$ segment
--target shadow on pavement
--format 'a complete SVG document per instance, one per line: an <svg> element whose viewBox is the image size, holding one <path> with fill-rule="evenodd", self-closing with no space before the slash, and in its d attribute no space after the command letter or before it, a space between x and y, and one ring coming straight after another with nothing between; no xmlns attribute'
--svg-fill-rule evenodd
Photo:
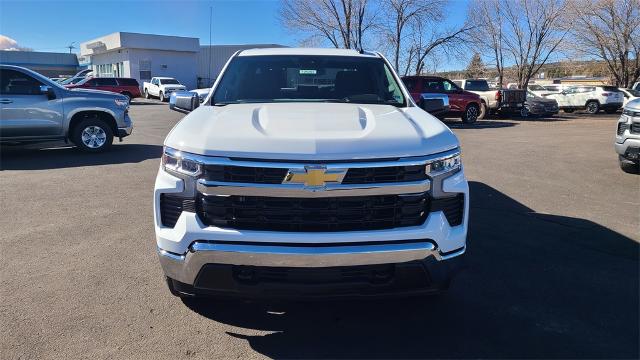
<svg viewBox="0 0 640 360"><path fill-rule="evenodd" d="M472 182L469 247L466 257L467 268L455 279L449 292L439 297L409 299L278 304L230 302L208 300L184 301L192 310L210 319L234 326L271 332L253 336L254 331L228 332L230 336L246 340L255 351L272 358L568 358L638 358L639 332L639 302L638 243L633 240L587 220L537 213L502 193L482 183Z"/></svg>
<svg viewBox="0 0 640 360"><path fill-rule="evenodd" d="M168 103L164 102L160 102L159 100L154 100L148 99L150 100L145 99L143 100L139 99L137 100L132 100L130 104L130 105L134 106L143 105L164 105L168 107Z"/></svg>
<svg viewBox="0 0 640 360"><path fill-rule="evenodd" d="M22 146L4 146L0 148L0 170L36 170L62 168L90 166L111 164L132 163L137 163L149 159L160 158L162 151L162 146L158 145L138 144L130 144L124 143L120 144L114 143L110 150L104 153L85 153L73 147L60 147L40 149L30 148L26 148Z"/></svg>

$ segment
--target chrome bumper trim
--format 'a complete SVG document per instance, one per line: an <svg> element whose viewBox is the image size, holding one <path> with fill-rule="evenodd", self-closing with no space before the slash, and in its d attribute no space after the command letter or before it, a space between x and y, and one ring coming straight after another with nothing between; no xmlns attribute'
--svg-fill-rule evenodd
<svg viewBox="0 0 640 360"><path fill-rule="evenodd" d="M166 275L174 279L187 284L193 284L200 270L204 265L212 263L217 264L282 267L319 267L350 266L380 264L398 263L421 260L433 255L438 261L444 259L439 253L433 243L426 241L422 242L374 245L322 246L315 247L305 246L287 246L231 244L220 244L205 242L194 242L191 246L190 251L183 255L171 253L157 247L157 249L162 267ZM447 255L446 259L462 254L464 249L462 251Z"/></svg>
<svg viewBox="0 0 640 360"><path fill-rule="evenodd" d="M322 187L307 187L302 184L266 184L244 183L235 183L208 181L200 179L197 184L197 190L205 195L218 196L228 196L232 195L245 196L283 197L310 198L340 197L351 196L396 195L428 192L431 188L431 183L429 180L416 182L352 185L336 184L328 184Z"/></svg>

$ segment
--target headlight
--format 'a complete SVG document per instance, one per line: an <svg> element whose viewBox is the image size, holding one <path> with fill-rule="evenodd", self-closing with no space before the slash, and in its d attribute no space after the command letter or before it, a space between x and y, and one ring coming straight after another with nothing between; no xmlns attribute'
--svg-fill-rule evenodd
<svg viewBox="0 0 640 360"><path fill-rule="evenodd" d="M181 152L171 148L165 147L162 157L162 167L167 171L195 177L202 173L202 168L201 164L193 160L184 157Z"/></svg>
<svg viewBox="0 0 640 360"><path fill-rule="evenodd" d="M125 98L117 98L115 99L115 103L118 107L119 106L125 107L129 105L129 103L127 99Z"/></svg>
<svg viewBox="0 0 640 360"><path fill-rule="evenodd" d="M455 173L461 169L461 154L457 154L446 158L436 160L429 164L427 164L426 172L432 177L445 174L451 173Z"/></svg>

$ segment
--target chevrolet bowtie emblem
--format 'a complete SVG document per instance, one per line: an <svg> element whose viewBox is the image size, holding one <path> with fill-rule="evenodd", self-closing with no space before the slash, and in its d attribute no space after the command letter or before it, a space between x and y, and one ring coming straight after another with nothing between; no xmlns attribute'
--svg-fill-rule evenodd
<svg viewBox="0 0 640 360"><path fill-rule="evenodd" d="M307 166L303 169L290 169L284 179L282 184L302 184L306 187L313 188L322 188L328 183L340 184L346 174L347 169L327 169L327 167L322 165L314 165L312 166Z"/></svg>

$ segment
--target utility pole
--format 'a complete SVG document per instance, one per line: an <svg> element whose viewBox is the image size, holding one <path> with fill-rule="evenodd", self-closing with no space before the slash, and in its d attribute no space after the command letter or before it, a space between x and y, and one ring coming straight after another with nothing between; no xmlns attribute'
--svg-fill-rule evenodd
<svg viewBox="0 0 640 360"><path fill-rule="evenodd" d="M73 42L68 46L65 47L69 49L69 54L73 53L72 52L72 48L73 49L77 48L74 46L75 42Z"/></svg>
<svg viewBox="0 0 640 360"><path fill-rule="evenodd" d="M210 6L210 17L209 36L210 34L209 43L209 48L208 75L208 82L207 87L209 87L212 85L211 82L211 68L212 66L211 62L212 56L212 6Z"/></svg>

